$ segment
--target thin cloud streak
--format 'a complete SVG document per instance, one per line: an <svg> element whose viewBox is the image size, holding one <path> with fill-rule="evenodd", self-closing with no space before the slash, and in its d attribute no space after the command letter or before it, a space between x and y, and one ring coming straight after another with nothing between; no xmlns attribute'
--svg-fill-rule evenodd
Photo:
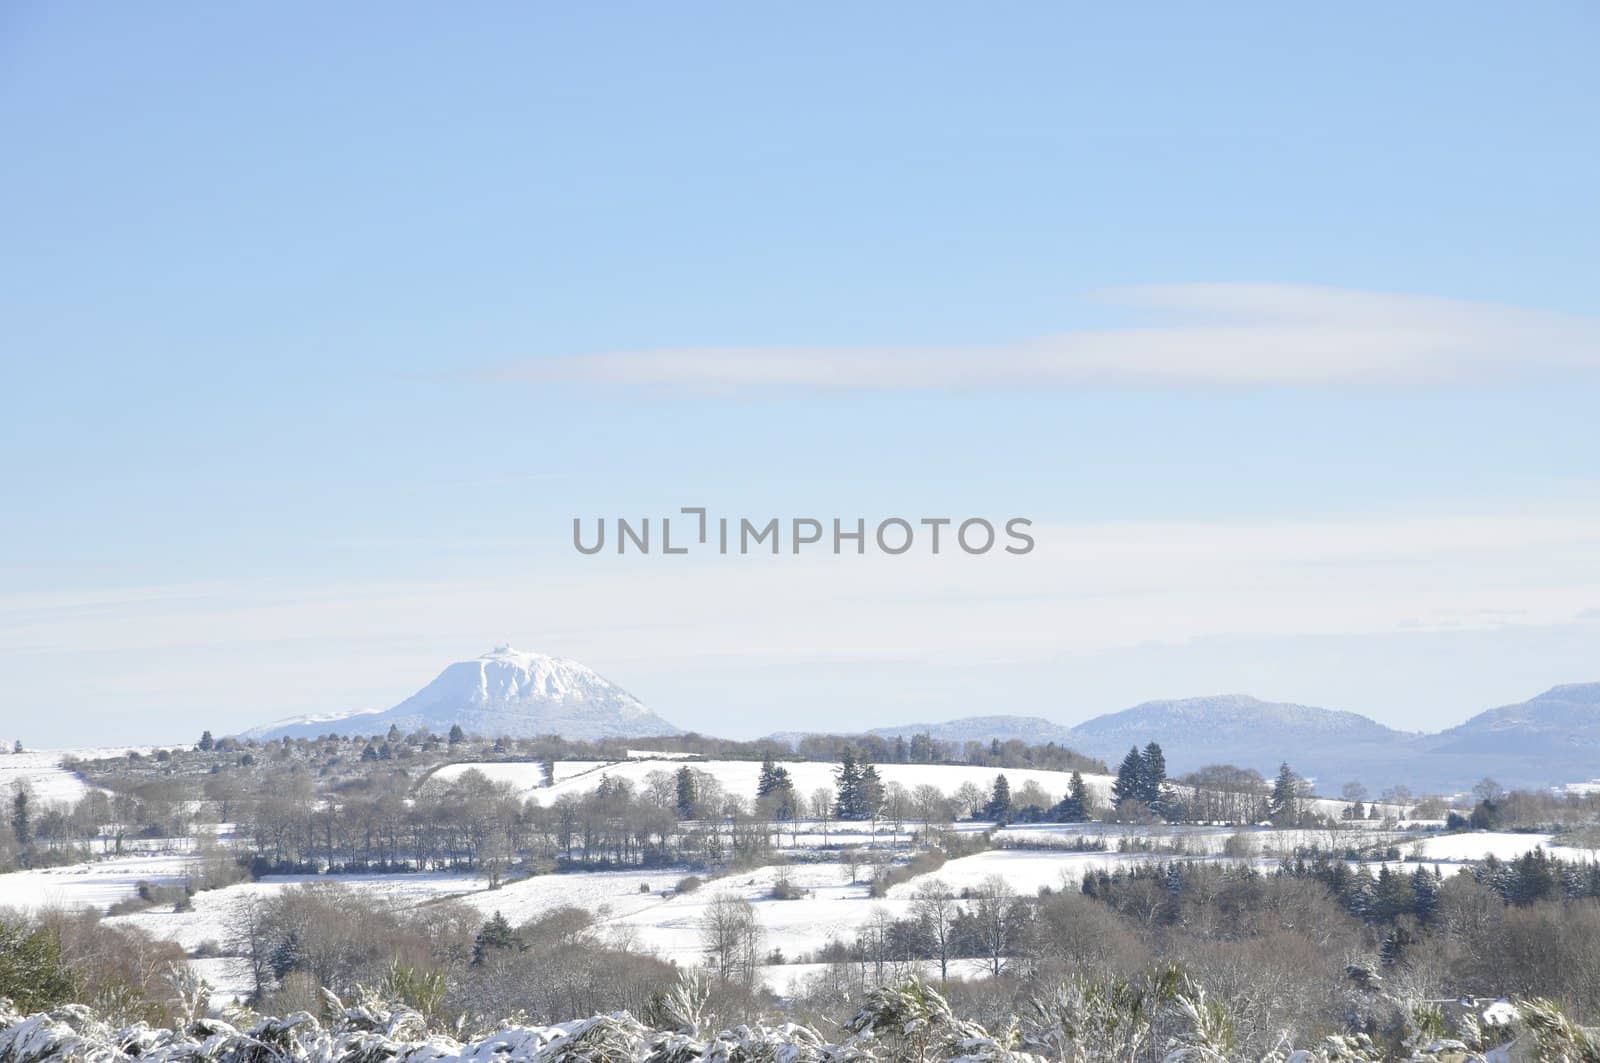
<svg viewBox="0 0 1600 1063"><path fill-rule="evenodd" d="M1128 307L1147 321L1125 327L1085 329L1010 343L961 347L687 347L568 356L525 362L506 371L519 379L712 391L769 390L883 391L1088 385L1158 386L1395 385L1503 379L1530 372L1600 369L1600 321L1508 306L1315 286L1256 284L1189 284L1113 289L1096 297Z"/></svg>

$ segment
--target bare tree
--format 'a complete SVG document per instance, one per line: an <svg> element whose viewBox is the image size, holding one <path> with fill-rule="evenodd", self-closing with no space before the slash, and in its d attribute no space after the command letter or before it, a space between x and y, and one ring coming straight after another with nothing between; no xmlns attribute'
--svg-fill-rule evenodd
<svg viewBox="0 0 1600 1063"><path fill-rule="evenodd" d="M964 818L971 818L986 802L988 798L984 791L971 781L962 782L955 795L955 801L960 815Z"/></svg>
<svg viewBox="0 0 1600 1063"><path fill-rule="evenodd" d="M950 809L950 802L939 788L929 783L917 785L912 792L912 801L918 817L922 823L925 838L935 822L943 823L949 819Z"/></svg>
<svg viewBox="0 0 1600 1063"><path fill-rule="evenodd" d="M763 931L754 907L747 899L723 892L711 902L701 922L701 935L703 947L720 979L753 989L759 972Z"/></svg>
<svg viewBox="0 0 1600 1063"><path fill-rule="evenodd" d="M1001 876L989 876L975 895L971 909L966 915L973 941L993 976L998 977L1024 948L1030 912L1027 905Z"/></svg>
<svg viewBox="0 0 1600 1063"><path fill-rule="evenodd" d="M810 799L810 809L812 817L822 826L824 846L829 842L829 824L834 820L836 795L831 787L821 787L813 792Z"/></svg>
<svg viewBox="0 0 1600 1063"><path fill-rule="evenodd" d="M941 982L948 980L948 964L953 952L955 928L961 909L946 883L935 877L919 886L913 896L912 913L921 925L932 954L939 962Z"/></svg>

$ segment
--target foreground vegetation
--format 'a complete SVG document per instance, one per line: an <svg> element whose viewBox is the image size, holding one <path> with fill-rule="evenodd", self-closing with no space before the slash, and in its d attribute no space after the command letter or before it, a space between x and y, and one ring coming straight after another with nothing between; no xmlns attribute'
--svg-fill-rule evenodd
<svg viewBox="0 0 1600 1063"><path fill-rule="evenodd" d="M60 1063L138 1058L153 1063L370 1063L390 1059L436 1063L494 1058L535 1063L688 1063L701 1060L819 1063L826 1061L960 1061L964 1063L1031 1063L1163 1059L1169 1063L1251 1061L1263 1063L1357 1063L1394 1058L1443 1063L1470 1060L1589 1061L1600 1059L1600 1040L1573 1024L1547 1001L1531 1000L1462 1015L1449 1030L1439 1011L1388 1001L1400 1024L1398 1054L1384 1051L1365 1035L1330 1035L1298 1049L1287 1031L1264 1054L1238 1045L1234 1015L1181 973L1168 968L1135 981L1070 979L1049 994L1033 998L1009 1022L994 1030L958 1017L942 994L920 983L875 989L850 1019L828 1034L803 1023L722 1025L710 1009L709 984L700 976L688 975L652 1000L642 1022L627 1012L597 1015L554 1026L529 1026L513 1018L478 1031L445 1030L422 1013L380 992L362 990L350 1006L328 992L315 1010L273 1019L238 1011L222 1020L191 1015L172 1028L116 1027L86 1007L67 1007L25 1018L0 1001L0 1063Z"/></svg>

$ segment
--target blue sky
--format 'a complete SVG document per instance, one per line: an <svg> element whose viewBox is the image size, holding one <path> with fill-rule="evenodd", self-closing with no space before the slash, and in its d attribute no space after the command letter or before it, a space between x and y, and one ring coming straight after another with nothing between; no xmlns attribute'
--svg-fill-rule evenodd
<svg viewBox="0 0 1600 1063"><path fill-rule="evenodd" d="M796 711L825 726L1020 710L1070 722L1146 698L1232 691L1353 708L1400 727L1435 727L1559 682L1600 679L1600 427L1596 10L1583 3L1358 5L1314 11L1265 4L977 8L931 4L812 8L484 5L464 14L427 5L81 8L22 3L0 10L0 211L0 711L29 742L128 741L398 701L446 663L501 642L581 657L683 725L744 735L789 726ZM566 540L573 515L655 513L698 502L732 514L1024 514L1049 530L1027 567L748 566L575 558Z"/></svg>

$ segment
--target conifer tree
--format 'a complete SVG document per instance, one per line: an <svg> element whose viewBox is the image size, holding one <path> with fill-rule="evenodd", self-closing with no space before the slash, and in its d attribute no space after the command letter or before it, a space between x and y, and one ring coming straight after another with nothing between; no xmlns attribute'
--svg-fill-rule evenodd
<svg viewBox="0 0 1600 1063"><path fill-rule="evenodd" d="M1269 801L1269 810L1274 822L1281 826L1291 826L1298 820L1298 779L1287 762L1282 762Z"/></svg>
<svg viewBox="0 0 1600 1063"><path fill-rule="evenodd" d="M448 746L453 747L463 742L465 738L465 734L459 723L452 725L448 734Z"/></svg>
<svg viewBox="0 0 1600 1063"><path fill-rule="evenodd" d="M882 811L886 794L884 785L874 764L866 763L861 770L859 790L860 812L859 819L876 820Z"/></svg>
<svg viewBox="0 0 1600 1063"><path fill-rule="evenodd" d="M1144 762L1137 746L1133 746L1124 758L1119 767L1116 780L1112 787L1112 791L1115 802L1119 807L1129 800L1142 800L1143 788Z"/></svg>
<svg viewBox="0 0 1600 1063"><path fill-rule="evenodd" d="M212 734L209 730L204 730L197 745L198 750L202 752L211 752L215 746L215 741Z"/></svg>
<svg viewBox="0 0 1600 1063"><path fill-rule="evenodd" d="M758 780L757 793L757 800L770 799L769 803L774 814L781 818L787 818L793 814L796 804L791 776L786 768L776 765L769 753L764 759Z"/></svg>
<svg viewBox="0 0 1600 1063"><path fill-rule="evenodd" d="M1164 754L1158 743L1151 741L1140 756L1141 766L1139 798L1154 811L1161 811L1164 805L1164 789L1167 779L1167 775Z"/></svg>
<svg viewBox="0 0 1600 1063"><path fill-rule="evenodd" d="M31 845L33 839L30 803L31 799L29 791L23 785L17 785L12 800L11 823L12 830L19 848L26 849Z"/></svg>
<svg viewBox="0 0 1600 1063"><path fill-rule="evenodd" d="M984 811L986 818L995 821L1003 821L1008 817L1012 809L1011 791L1008 779L1004 774L996 775L989 800L985 807Z"/></svg>
<svg viewBox="0 0 1600 1063"><path fill-rule="evenodd" d="M1059 822L1080 822L1088 819L1088 795L1081 773L1075 770L1072 774L1067 794L1054 811L1054 818Z"/></svg>
<svg viewBox="0 0 1600 1063"><path fill-rule="evenodd" d="M856 761L853 751L847 747L843 752L840 765L835 771L836 785L835 815L839 820L859 820L865 818L861 797L862 770Z"/></svg>
<svg viewBox="0 0 1600 1063"><path fill-rule="evenodd" d="M697 783L692 769L685 765L676 772L676 810L679 820L691 820L695 818L698 802Z"/></svg>
<svg viewBox="0 0 1600 1063"><path fill-rule="evenodd" d="M505 950L520 949L522 944L515 931L501 912L497 910L494 914L483 926L475 937L472 954L472 965L481 967L486 961L491 950Z"/></svg>

